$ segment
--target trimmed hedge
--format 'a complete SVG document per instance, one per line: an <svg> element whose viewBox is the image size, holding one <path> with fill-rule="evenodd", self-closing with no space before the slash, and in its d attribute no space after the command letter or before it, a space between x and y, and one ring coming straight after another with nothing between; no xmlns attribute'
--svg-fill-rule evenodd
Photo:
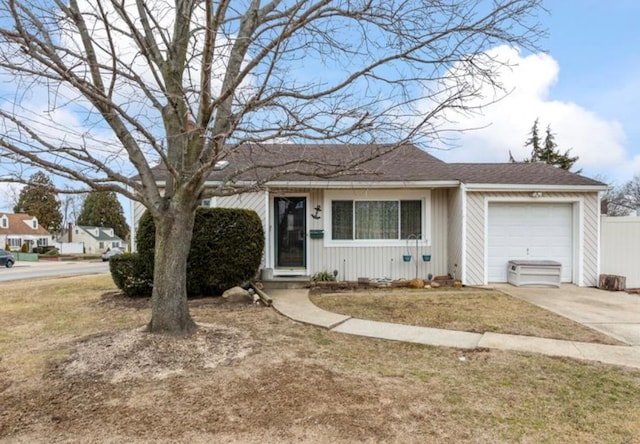
<svg viewBox="0 0 640 444"><path fill-rule="evenodd" d="M228 288L243 284L255 278L258 272L264 248L264 233L261 220L255 211L242 209L218 208L199 208L196 213L193 236L187 264L187 292L189 296L219 295ZM122 285L137 285L148 280L150 275L152 282L155 245L155 225L149 212L145 212L140 220L136 239L139 261L132 259L127 267L122 266L130 276L139 276L139 279L127 278L120 278ZM114 275L114 282L127 294L127 290L119 285ZM151 293L151 287L149 287L147 295ZM122 261L123 254L118 257Z"/></svg>
<svg viewBox="0 0 640 444"><path fill-rule="evenodd" d="M153 286L153 272L149 273L145 263L140 255L136 253L123 253L125 254L113 256L109 260L109 266L112 278L117 287L130 297L142 297L151 295Z"/></svg>

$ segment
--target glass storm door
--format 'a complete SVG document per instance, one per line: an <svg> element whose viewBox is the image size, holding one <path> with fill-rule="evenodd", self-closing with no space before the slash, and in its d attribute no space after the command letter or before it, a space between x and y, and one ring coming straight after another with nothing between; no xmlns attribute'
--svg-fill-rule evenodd
<svg viewBox="0 0 640 444"><path fill-rule="evenodd" d="M274 197L274 204L275 209L274 214L276 219L274 225L276 246L275 251L275 268L278 269L298 270L306 268L306 197Z"/></svg>

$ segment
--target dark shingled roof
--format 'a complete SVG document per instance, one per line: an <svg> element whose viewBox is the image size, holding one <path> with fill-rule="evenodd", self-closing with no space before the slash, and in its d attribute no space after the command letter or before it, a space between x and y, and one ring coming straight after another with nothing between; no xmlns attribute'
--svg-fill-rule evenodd
<svg viewBox="0 0 640 444"><path fill-rule="evenodd" d="M533 163L456 163L448 165L457 179L467 184L508 184L531 185L606 186L603 183L565 170L545 163L535 162Z"/></svg>
<svg viewBox="0 0 640 444"><path fill-rule="evenodd" d="M415 181L436 182L458 181L469 184L555 185L566 186L606 186L602 183L543 163L446 163L411 144L399 146L368 144L347 145L337 144L277 144L255 145L247 144L235 149L226 157L219 159L230 162L225 168L211 172L208 180L216 182L233 181L283 181L300 182L304 181L395 182ZM153 169L157 179L163 180L167 171L163 166L157 166ZM358 160L372 158L364 163Z"/></svg>

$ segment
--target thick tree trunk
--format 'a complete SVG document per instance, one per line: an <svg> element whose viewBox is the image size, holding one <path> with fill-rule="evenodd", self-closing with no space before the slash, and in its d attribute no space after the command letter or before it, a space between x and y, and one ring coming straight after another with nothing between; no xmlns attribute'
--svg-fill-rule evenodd
<svg viewBox="0 0 640 444"><path fill-rule="evenodd" d="M195 330L196 326L190 315L187 301L186 278L187 259L189 253L195 216L195 211L180 207L173 202L170 209L161 220L156 220L156 243L154 271L154 284L152 298L152 317L148 327L150 332L155 333L186 334Z"/></svg>

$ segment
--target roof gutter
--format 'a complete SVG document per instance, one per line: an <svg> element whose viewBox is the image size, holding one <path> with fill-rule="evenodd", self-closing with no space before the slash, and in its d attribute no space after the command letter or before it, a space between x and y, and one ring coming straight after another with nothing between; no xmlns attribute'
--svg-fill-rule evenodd
<svg viewBox="0 0 640 444"><path fill-rule="evenodd" d="M467 191L521 191L525 192L530 191L545 191L549 192L553 191L566 192L570 191L591 192L606 191L609 187L606 185L557 185L535 184L466 184Z"/></svg>
<svg viewBox="0 0 640 444"><path fill-rule="evenodd" d="M294 188L310 188L333 189L356 188L406 188L410 187L417 188L445 188L458 187L461 183L456 180L448 180L444 181L271 181L266 183L265 186L273 187ZM232 185L241 186L251 186L255 182L245 181L237 181ZM205 185L213 186L222 184L218 181L206 181Z"/></svg>

